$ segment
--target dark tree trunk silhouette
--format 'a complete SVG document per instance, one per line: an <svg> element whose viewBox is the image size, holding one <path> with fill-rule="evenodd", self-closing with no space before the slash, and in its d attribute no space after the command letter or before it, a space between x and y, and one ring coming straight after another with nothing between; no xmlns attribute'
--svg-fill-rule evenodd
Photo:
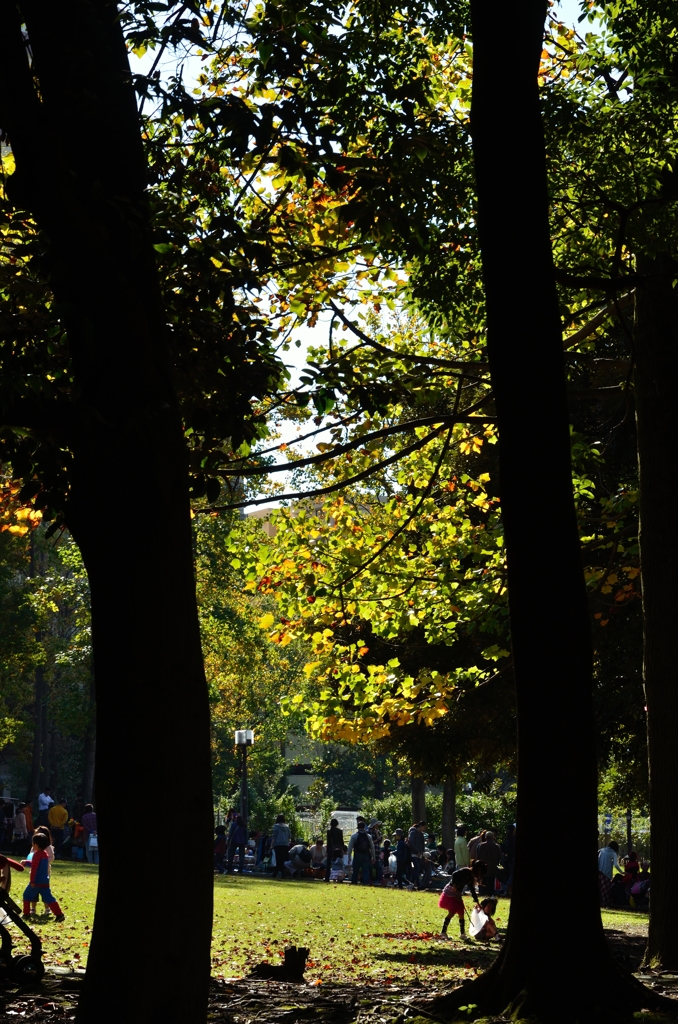
<svg viewBox="0 0 678 1024"><path fill-rule="evenodd" d="M477 1003L479 1011L566 1022L598 1021L612 1011L623 1018L654 1000L651 994L617 967L606 944L601 921L597 863L597 781L592 702L592 654L590 626L572 489L569 428L560 320L550 244L546 168L538 88L538 74L547 4L541 0L526 0L513 6L501 26L485 0L470 0L474 56L471 122L478 201L478 222L486 300L489 360L499 428L500 490L507 557L510 624L515 675L518 725L517 840L512 904L507 939L497 960L481 978L439 1001L439 1010ZM580 854L575 909L562 917L546 943L535 921L534 841L555 792L576 795ZM535 568L548 553L548 596L535 595ZM540 515L529 514L534 495L525 478L527 466L537 469ZM571 982L572 949L587 975L585 987ZM520 295L521 317L514 315Z"/></svg>
<svg viewBox="0 0 678 1024"><path fill-rule="evenodd" d="M182 915L172 908L178 892L175 859L159 856L157 842L139 843L134 855L136 872L163 900L163 912L144 913L138 979L122 1013L127 1024L205 1020L209 979L213 883L211 852L212 817L208 698L201 653L193 573L187 461L178 406L171 381L168 344L145 191L146 171L134 94L116 5L108 0L82 0L69 5L67 17L61 4L5 3L0 9L3 61L0 70L0 114L18 164L9 198L31 210L49 243L53 287L68 336L77 390L69 415L73 466L66 523L82 552L91 587L94 673L96 678L97 804L101 863L93 932L84 988L76 1016L80 1024L119 1024L121 1011L121 984L134 968L134 920L139 911L139 892L121 882L120 868L129 858L129 835L120 822L120 796L137 792L140 780L156 780L179 807L192 807L190 942ZM30 71L21 26L26 25L32 60ZM126 570L126 554L134 544L134 572ZM139 545L139 514L150 516Z"/></svg>
<svg viewBox="0 0 678 1024"><path fill-rule="evenodd" d="M425 794L426 790L425 779L412 775L411 782L412 819L415 823L426 818Z"/></svg>
<svg viewBox="0 0 678 1024"><path fill-rule="evenodd" d="M678 937L670 912L674 881L673 854L678 837L674 787L678 782L678 745L675 740L678 723L678 681L673 640L675 633L675 586L678 573L678 503L676 496L677 455L674 383L678 369L678 296L673 284L678 274L678 265L668 257L638 258L638 271L644 279L636 294L635 397L640 489L640 544L644 637L643 672L647 711L650 805L652 828L652 899L646 962L671 970L678 969Z"/></svg>
<svg viewBox="0 0 678 1024"><path fill-rule="evenodd" d="M442 814L442 831L441 840L446 850L454 847L456 824L456 810L457 780L455 776L450 776L444 782L443 791Z"/></svg>

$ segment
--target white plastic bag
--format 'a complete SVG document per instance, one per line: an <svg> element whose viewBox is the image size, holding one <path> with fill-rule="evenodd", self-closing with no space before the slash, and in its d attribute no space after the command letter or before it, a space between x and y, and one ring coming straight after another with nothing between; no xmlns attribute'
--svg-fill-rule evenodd
<svg viewBox="0 0 678 1024"><path fill-rule="evenodd" d="M395 874L397 870L397 859L395 854L390 854L388 864L390 872Z"/></svg>
<svg viewBox="0 0 678 1024"><path fill-rule="evenodd" d="M482 910L474 909L471 914L470 933L472 937L476 937L482 930L487 922L488 918Z"/></svg>

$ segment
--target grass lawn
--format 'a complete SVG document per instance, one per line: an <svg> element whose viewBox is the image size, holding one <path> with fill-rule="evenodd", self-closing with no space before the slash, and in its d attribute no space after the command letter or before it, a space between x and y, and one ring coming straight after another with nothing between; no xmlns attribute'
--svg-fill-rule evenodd
<svg viewBox="0 0 678 1024"><path fill-rule="evenodd" d="M226 978L243 977L258 961L278 962L285 944L307 945L310 951L307 979L312 982L381 982L387 984L437 984L461 981L486 967L496 955L496 949L458 940L458 922L454 918L449 929L455 940L446 944L435 939L445 914L437 908L438 893L413 892L299 881L274 882L266 878L220 876L215 879L215 914L213 944L213 974ZM76 967L86 964L99 867L59 862L53 865L52 888L66 915L65 924L47 923L35 925L43 939L45 964ZM647 931L647 917L627 911L604 911L604 927L639 937ZM503 899L495 916L500 929L506 927L510 903ZM14 876L12 896L19 901L23 887L22 877ZM471 900L465 900L470 913Z"/></svg>

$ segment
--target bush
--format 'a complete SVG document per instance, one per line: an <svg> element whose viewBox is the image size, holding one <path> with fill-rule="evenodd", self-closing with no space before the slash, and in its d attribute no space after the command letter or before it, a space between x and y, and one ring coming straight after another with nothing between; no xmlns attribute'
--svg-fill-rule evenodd
<svg viewBox="0 0 678 1024"><path fill-rule="evenodd" d="M490 829L496 833L498 841L502 841L510 825L516 821L516 792L494 795L478 794L457 796L457 823L466 825L472 834L476 834L482 828ZM382 800L367 800L363 802L362 815L368 819L375 817L383 823L384 835L390 835L398 826L406 831L412 823L411 795L405 792L395 794ZM442 794L426 794L426 819L429 830L440 838L442 827Z"/></svg>
<svg viewBox="0 0 678 1024"><path fill-rule="evenodd" d="M289 788L283 795L263 800L256 800L251 804L249 819L249 828L270 835L278 814L284 814L286 822L290 827L292 839L306 838L306 830L295 811L295 801L293 792Z"/></svg>

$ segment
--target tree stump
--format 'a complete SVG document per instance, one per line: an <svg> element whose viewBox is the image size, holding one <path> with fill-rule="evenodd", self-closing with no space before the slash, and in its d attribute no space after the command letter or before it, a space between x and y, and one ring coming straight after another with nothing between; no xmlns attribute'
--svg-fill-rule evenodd
<svg viewBox="0 0 678 1024"><path fill-rule="evenodd" d="M292 946L284 949L284 963L280 965L275 965L265 962L256 965L250 973L249 977L282 981L299 982L304 981L304 974L309 948Z"/></svg>

